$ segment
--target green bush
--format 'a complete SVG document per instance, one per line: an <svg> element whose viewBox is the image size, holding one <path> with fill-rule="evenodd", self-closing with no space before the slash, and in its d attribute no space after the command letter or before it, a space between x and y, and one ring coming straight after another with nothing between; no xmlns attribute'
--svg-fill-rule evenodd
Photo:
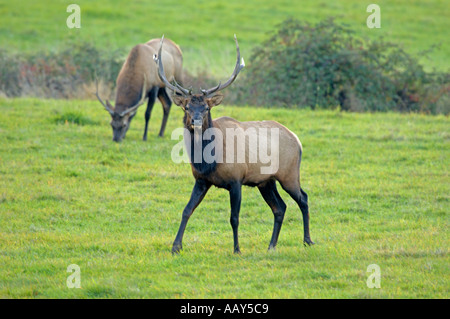
<svg viewBox="0 0 450 319"><path fill-rule="evenodd" d="M52 98L92 98L95 90L95 77L96 73L101 85L106 85L111 93L114 89L116 79L126 58L126 52L122 50L101 50L88 43L80 43L76 44L67 44L69 48L65 48L56 52L38 52L30 54L11 53L0 48L0 95L5 95L9 97L24 96ZM184 83L185 87L204 88L217 85L218 81L205 71L200 72L194 75L184 70Z"/></svg>
<svg viewBox="0 0 450 319"><path fill-rule="evenodd" d="M8 96L19 96L21 92L19 85L20 79L20 65L22 62L20 58L16 55L10 54L4 49L0 49L0 92Z"/></svg>
<svg viewBox="0 0 450 319"><path fill-rule="evenodd" d="M337 108L352 111L418 111L432 113L449 113L450 77L448 73L427 73L415 58L405 52L398 45L381 41L364 41L355 37L352 31L345 26L337 24L331 19L312 25L290 18L281 24L278 31L260 46L255 49L250 59L251 63L245 73L245 79L240 81L236 102L242 104L273 106Z"/></svg>
<svg viewBox="0 0 450 319"><path fill-rule="evenodd" d="M266 41L257 47L250 58L251 62L227 96L227 103L272 106L337 108L350 111L396 111L450 114L450 74L446 72L426 72L415 57L408 54L399 45L381 41L364 41L356 37L350 29L329 19L313 25L289 18L278 26L278 30ZM111 94L115 86L115 80L126 57L126 51L99 49L88 43L69 43L66 48L57 52L13 53L0 49L0 95L60 98L92 98L95 90L94 77L96 73ZM184 86L213 87L218 81L205 71L194 76L185 71Z"/></svg>
<svg viewBox="0 0 450 319"><path fill-rule="evenodd" d="M84 98L84 95L80 96L80 88L83 84L87 85L93 81L95 72L107 85L113 87L117 76L125 58L124 52L117 50L100 50L89 44L84 43L70 45L70 47L57 52L40 52L24 54L18 53L14 54L0 49L0 91L7 96L25 96L59 98Z"/></svg>

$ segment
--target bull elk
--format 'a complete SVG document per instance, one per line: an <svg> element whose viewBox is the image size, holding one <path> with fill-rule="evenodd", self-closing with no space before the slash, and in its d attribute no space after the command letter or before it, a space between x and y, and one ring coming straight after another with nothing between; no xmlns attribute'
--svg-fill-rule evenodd
<svg viewBox="0 0 450 319"><path fill-rule="evenodd" d="M177 254L182 248L182 240L188 220L211 186L227 189L230 195L231 213L230 221L233 232L234 246L234 253L240 253L238 237L239 214L241 203L241 185L257 186L262 196L273 212L274 218L274 225L269 250L276 246L286 210L286 205L277 191L276 180L280 183L282 187L297 203L302 213L304 230L304 244L310 245L314 244L310 237L309 224L308 195L300 188L300 167L302 151L302 146L296 135L284 126L274 121L267 121L241 122L229 117L222 117L212 120L211 115L211 109L222 102L224 96L218 92L226 88L233 83L244 65L241 61L238 42L235 35L237 55L237 61L231 77L224 83L210 89L202 90L200 94L194 94L175 81L170 84L165 73L164 57L161 53L164 38L162 38L156 61L158 65L158 74L167 87L174 92L173 101L184 110L184 124L185 130L184 141L186 148L190 150L190 163L195 182L190 199L183 212L180 226L172 247L172 253ZM261 173L264 165L261 160L255 161L249 161L250 155L246 155L244 161L225 161L228 152L234 152L234 145L230 145L227 136L232 131L245 145L245 150L249 152L255 149L255 145L249 145L252 138L265 138L258 133L268 129L275 129L279 132L277 144L270 149L278 158L278 170L268 173ZM216 152L221 147L221 156L212 162L203 159L199 162L195 160L199 148L192 147L199 139L197 134L203 134L211 127L223 135L222 139L214 139ZM256 136L242 136L245 132L251 131ZM204 145L202 145L200 151L204 151Z"/></svg>
<svg viewBox="0 0 450 319"><path fill-rule="evenodd" d="M159 135L161 138L163 136L170 110L171 105L171 101L165 90L165 84L160 79L158 75L157 67L153 61L153 57L157 52L160 39L153 39L144 44L139 44L133 47L122 67L116 81L116 89L115 107L112 106L109 101L103 102L98 93L98 81L97 86L96 96L105 109L112 116L111 124L113 132L113 141L119 142L124 139L131 122L137 111L138 107L148 100L145 115L145 126L143 140L147 141L148 124L156 97L160 100L163 108L163 117ZM168 44L160 54L163 54L164 63L164 67L167 71L167 76L169 80L177 79L175 80L181 83L182 75L182 53L179 47L172 41L168 40Z"/></svg>

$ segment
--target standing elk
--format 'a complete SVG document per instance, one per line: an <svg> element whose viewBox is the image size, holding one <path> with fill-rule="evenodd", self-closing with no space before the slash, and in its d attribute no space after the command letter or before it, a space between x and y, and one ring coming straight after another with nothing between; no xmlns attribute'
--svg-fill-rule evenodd
<svg viewBox="0 0 450 319"><path fill-rule="evenodd" d="M144 44L139 44L133 47L124 63L118 76L116 82L117 92L116 90L115 108L107 101L103 102L98 93L98 82L97 87L96 96L105 109L112 116L111 124L113 132L113 141L118 142L125 138L126 133L128 130L132 119L135 115L139 106L144 103L147 98L148 100L147 108L145 114L145 126L143 140L147 140L148 123L156 97L160 100L163 108L163 117L159 135L161 138L163 136L170 110L171 105L171 101L165 90L165 84L159 79L157 67L153 61L153 57L157 52L160 39L153 39ZM167 75L170 80L174 79L180 83L182 79L182 53L179 47L173 41L169 40L163 51L158 51L163 55L164 63L164 67L167 71Z"/></svg>
<svg viewBox="0 0 450 319"><path fill-rule="evenodd" d="M284 126L274 121L250 122L240 122L229 117L222 117L212 120L210 110L222 102L223 95L217 93L232 84L244 65L243 58L241 64L239 46L235 35L237 55L237 60L235 68L231 76L226 82L208 90L201 90L201 94L193 94L175 81L172 85L167 79L164 71L165 67L161 53L164 37L162 38L159 50L159 54L155 60L158 65L158 74L167 87L174 91L173 102L184 110L184 128L189 134L184 134L184 141L186 148L191 150L189 155L192 172L195 179L195 184L190 199L183 212L180 226L172 247L172 253L177 254L182 248L182 239L188 220L211 186L227 189L230 195L231 213L230 222L233 230L234 248L234 253L240 253L238 238L239 215L241 202L241 191L242 185L257 186L262 196L271 209L274 215L274 226L269 249L274 249L277 243L286 209L286 205L277 191L276 180L280 183L283 189L296 201L302 213L304 230L304 244L312 245L309 229L308 195L301 189L299 176L302 151L302 146L296 135ZM275 146L271 146L269 151L275 154L278 158L278 169L270 173L261 173L263 165L261 161L250 161L248 153L243 162L223 161L234 146L228 144L227 134L230 134L230 129L239 135L252 128L256 138L260 137L261 129L276 129L279 133L279 137ZM192 147L198 138L198 134L204 134L206 130L212 128L216 129L223 135L223 139L214 139L216 151L221 147L223 157L216 161L208 163L204 158L199 162L195 160L196 152L205 150ZM255 145L249 145L251 139L245 136L238 136L245 145L245 150L255 150Z"/></svg>

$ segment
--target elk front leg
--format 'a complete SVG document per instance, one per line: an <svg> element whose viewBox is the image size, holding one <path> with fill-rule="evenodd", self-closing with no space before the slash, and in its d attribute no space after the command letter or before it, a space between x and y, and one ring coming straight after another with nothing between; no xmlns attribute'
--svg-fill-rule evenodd
<svg viewBox="0 0 450 319"><path fill-rule="evenodd" d="M269 250L274 249L276 247L279 235L282 225L286 209L286 205L279 194L276 187L276 181L272 180L266 183L266 185L258 187L264 199L269 206L272 210L274 217L274 224L272 236L269 246Z"/></svg>
<svg viewBox="0 0 450 319"><path fill-rule="evenodd" d="M182 241L185 229L188 221L195 209L200 203L203 199L209 189L211 185L205 181L198 179L195 184L189 201L184 210L182 216L182 220L177 234L173 244L172 251L173 254L177 254L182 248Z"/></svg>
<svg viewBox="0 0 450 319"><path fill-rule="evenodd" d="M230 194L231 214L230 221L232 228L233 232L234 246L234 253L239 254L240 254L240 250L239 246L238 237L239 215L241 203L241 185L239 184L234 184L230 189Z"/></svg>

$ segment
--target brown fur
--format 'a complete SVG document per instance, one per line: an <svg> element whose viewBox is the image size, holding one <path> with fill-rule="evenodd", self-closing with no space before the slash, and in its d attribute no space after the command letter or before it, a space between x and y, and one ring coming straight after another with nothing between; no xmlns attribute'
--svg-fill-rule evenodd
<svg viewBox="0 0 450 319"><path fill-rule="evenodd" d="M257 186L266 182L270 179L274 179L291 184L298 180L302 151L302 146L296 135L285 127L277 122L273 121L245 122L241 122L229 117L221 117L213 121L213 126L219 129L223 135L223 159L222 163L218 163L215 173L210 176L201 176L193 167L193 174L195 178L204 178L210 181L214 185L225 185L230 181L241 181L243 185ZM279 168L276 173L269 175L261 174L261 167L269 165L260 162L250 163L249 158L249 152L253 151L249 145L249 137L245 138L245 163L226 163L227 148L226 141L226 128L240 128L245 131L250 128L258 129L265 128L270 132L271 128L279 128L279 152L283 154L279 156ZM270 147L270 143L268 143L269 152L271 152ZM236 155L236 149L233 153Z"/></svg>
<svg viewBox="0 0 450 319"><path fill-rule="evenodd" d="M162 88L166 85L159 79L157 66L152 57L157 53L156 42L159 46L160 39L153 39L145 44L139 44L132 48L128 57L121 69L116 82L116 88L115 111L119 113L124 111L138 101L140 97L142 88L144 81L144 73L146 76L146 90L150 91L151 88L156 87ZM167 43L164 47L163 52L163 61L168 81L172 81L174 77L177 82L182 83L182 53L179 47L172 41L166 39Z"/></svg>
<svg viewBox="0 0 450 319"><path fill-rule="evenodd" d="M163 54L158 60L159 76L167 85L178 91L179 95L173 97L173 102L184 110L184 125L192 134L185 134L184 139L190 157L192 171L195 178L195 184L189 201L183 211L181 223L172 247L172 253L178 253L182 248L182 242L187 223L195 209L203 199L212 185L229 190L231 211L230 223L233 230L234 252L240 253L238 236L239 216L241 204L241 191L242 185L257 186L264 200L272 210L274 217L274 226L270 243L268 249L275 249L285 213L286 207L276 188L276 180L280 183L284 190L296 201L303 215L304 227L304 243L309 245L313 244L309 231L309 219L308 196L300 187L300 181L299 177L302 148L301 144L296 135L282 125L274 121L250 122L241 122L228 117L222 117L212 121L210 109L222 102L223 96L217 93L232 84L241 70L245 65L240 56L239 46L235 34L236 50L237 56L235 68L230 78L224 83L207 90L201 90L203 94L192 94L191 90L172 85L168 79L169 75L165 65ZM204 143L198 143L203 139L202 132L212 128L220 130L223 144L208 144L207 148ZM278 129L278 139L271 137L272 129ZM208 147L209 151L215 150L215 161L210 154L204 154ZM235 142L228 144L231 140L227 138L227 134L233 134ZM210 143L220 143L219 133ZM223 160L217 159L218 150L223 152ZM267 156L267 165L260 157ZM278 143L272 150L272 142ZM234 153L234 158L228 158ZM234 152L230 149L234 145Z"/></svg>
<svg viewBox="0 0 450 319"><path fill-rule="evenodd" d="M165 89L166 86L164 82L160 80L158 73L158 68L153 57L158 54L157 46L161 41L161 39L153 39L144 44L139 44L132 48L128 56L121 69L116 81L116 95L114 108L107 100L105 104L98 94L98 86L96 93L97 97L106 110L110 113L112 119L111 124L113 131L113 141L120 142L125 136L131 121L140 105L147 99L148 100L147 107L145 114L145 126L143 140L147 140L148 125L154 103L157 97L160 100L163 107L163 116L159 136L163 136L171 107L171 101ZM182 53L179 47L172 41L167 38L167 44L161 52L164 62L164 67L167 71L167 75L168 81L176 80L178 83L182 83Z"/></svg>
<svg viewBox="0 0 450 319"><path fill-rule="evenodd" d="M191 168L196 182L189 201L183 212L182 221L171 251L177 254L182 248L182 239L188 219L204 197L210 187L214 186L227 189L230 193L231 215L230 221L233 231L235 253L240 253L238 238L239 215L241 200L241 185L257 186L266 203L271 207L274 216L274 227L269 249L275 248L285 213L286 207L276 188L276 180L282 187L297 203L303 215L304 227L304 243L310 245L314 244L310 238L309 227L308 195L300 188L300 167L302 152L302 146L296 135L280 123L273 121L261 121L241 122L229 117L221 117L215 120L211 119L210 109L222 101L222 95L207 97L200 94L187 97L174 96L174 103L182 107L185 113L184 122L186 128L191 132L191 136L185 136L185 144L190 147ZM221 131L223 139L222 149L222 161L210 163L204 161L200 163L194 163L196 149L192 147L195 136L194 127L195 122L201 123L203 133L207 129L213 127ZM270 159L276 157L278 161L278 169L270 173L263 173L262 168L270 166L270 163L261 163L259 153L251 159L251 152L258 152L259 141L264 136L260 129L266 129L267 136L265 155L271 154ZM270 131L275 128L279 130L278 143L275 148L271 150ZM226 148L232 146L227 144L227 129L233 129L235 151ZM245 141L243 162L238 162L238 140ZM227 163L227 153L232 151L235 157ZM257 143L257 145L251 144L251 140Z"/></svg>

